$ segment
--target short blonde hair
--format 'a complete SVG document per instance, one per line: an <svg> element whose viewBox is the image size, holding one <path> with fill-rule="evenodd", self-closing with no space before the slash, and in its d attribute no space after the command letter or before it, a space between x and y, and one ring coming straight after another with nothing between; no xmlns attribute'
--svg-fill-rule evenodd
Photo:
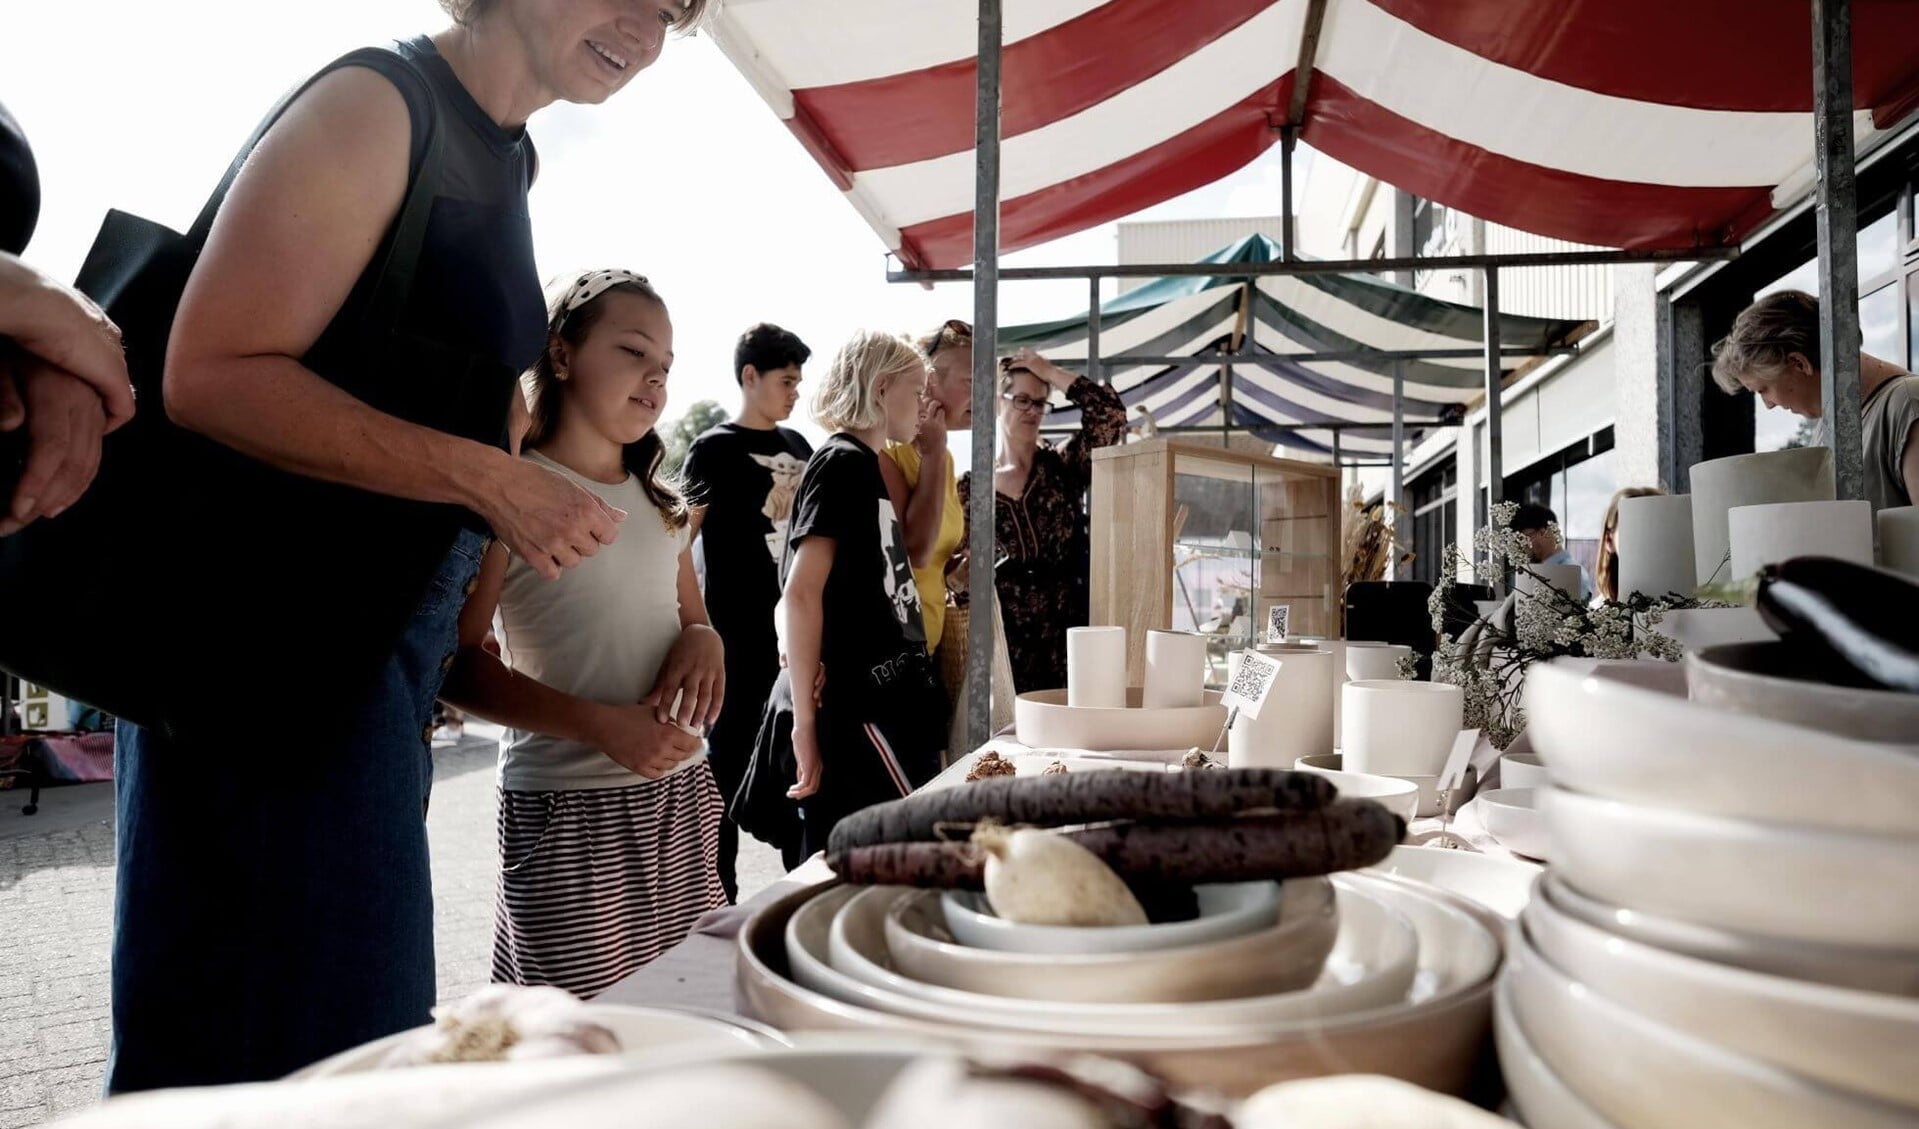
<svg viewBox="0 0 1919 1129"><path fill-rule="evenodd" d="M812 409L814 420L823 428L835 432L868 430L880 424L884 416L878 400L896 376L913 372L924 373L928 363L914 345L899 335L866 329L855 334L835 355L824 379L815 392Z"/></svg>
<svg viewBox="0 0 1919 1129"><path fill-rule="evenodd" d="M1736 318L1727 336L1713 346L1713 380L1724 392L1736 394L1744 390L1742 376L1769 382L1786 372L1788 355L1799 352L1817 370L1820 352L1819 299L1801 290L1784 290L1764 296L1745 309Z"/></svg>
<svg viewBox="0 0 1919 1129"><path fill-rule="evenodd" d="M498 5L498 0L439 0L440 6L458 26L470 27L490 10ZM673 30L684 33L696 30L703 19L709 0L683 0L681 13L672 22Z"/></svg>

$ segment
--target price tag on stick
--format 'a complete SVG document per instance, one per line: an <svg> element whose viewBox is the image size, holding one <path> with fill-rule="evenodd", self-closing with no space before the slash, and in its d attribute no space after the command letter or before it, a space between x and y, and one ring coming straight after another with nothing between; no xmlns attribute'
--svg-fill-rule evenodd
<svg viewBox="0 0 1919 1129"><path fill-rule="evenodd" d="M1257 718L1276 681L1282 665L1280 660L1253 650L1244 650L1239 657L1239 662L1227 689L1222 696L1221 702L1229 710L1243 713L1249 717Z"/></svg>
<svg viewBox="0 0 1919 1129"><path fill-rule="evenodd" d="M1481 729L1466 729L1457 734L1450 752L1437 782L1437 788L1445 791L1463 786L1465 774L1481 738Z"/></svg>

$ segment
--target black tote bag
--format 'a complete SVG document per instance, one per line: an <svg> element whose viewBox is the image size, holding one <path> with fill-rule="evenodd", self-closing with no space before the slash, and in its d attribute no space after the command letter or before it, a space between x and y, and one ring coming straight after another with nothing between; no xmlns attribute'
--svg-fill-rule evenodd
<svg viewBox="0 0 1919 1129"><path fill-rule="evenodd" d="M427 80L394 51L369 47L340 58L279 101L248 140L186 234L118 210L109 212L75 282L120 326L139 407L134 419L107 439L96 482L69 511L0 540L0 669L115 715L174 736L190 721L214 723L220 707L202 688L227 683L257 687L270 654L208 644L203 632L218 633L240 609L209 607L205 595L218 590L221 570L270 568L255 548L288 543L291 515L257 514L227 521L195 504L208 484L259 473L251 462L166 420L161 388L167 344L181 295L227 193L256 145L292 102L322 76L346 66L368 66L396 82L425 131L415 137L409 186L400 212L373 260L380 270L365 273L327 333L351 319L361 340L396 324L410 288L439 182L442 142L437 101Z"/></svg>

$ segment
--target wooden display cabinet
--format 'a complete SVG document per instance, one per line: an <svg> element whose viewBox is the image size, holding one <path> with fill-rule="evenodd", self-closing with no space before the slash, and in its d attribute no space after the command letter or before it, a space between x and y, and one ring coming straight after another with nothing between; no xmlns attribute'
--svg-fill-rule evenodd
<svg viewBox="0 0 1919 1129"><path fill-rule="evenodd" d="M1091 562L1090 623L1127 627L1129 680L1135 686L1143 680L1145 639L1148 629L1196 631L1216 636L1209 649L1209 686L1224 685L1227 655L1265 637L1269 607L1290 606L1289 634L1336 637L1340 634L1341 522L1339 476L1330 466L1158 439L1095 450L1091 496Z"/></svg>

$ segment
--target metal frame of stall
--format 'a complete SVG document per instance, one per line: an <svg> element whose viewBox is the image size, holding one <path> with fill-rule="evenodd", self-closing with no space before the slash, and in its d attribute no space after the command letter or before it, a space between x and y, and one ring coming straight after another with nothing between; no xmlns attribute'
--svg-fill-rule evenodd
<svg viewBox="0 0 1919 1129"><path fill-rule="evenodd" d="M1475 524L1484 525L1491 506L1503 501L1502 419L1503 357L1514 354L1500 343L1499 283L1501 271L1563 265L1712 262L1737 258L1739 246L1706 246L1670 251L1604 251L1307 261L1296 258L1293 155L1301 129L1327 0L1310 0L1286 121L1276 125L1282 145L1282 259L1265 264L1155 264L1001 269L999 258L1001 60L1004 0L978 0L974 262L973 270L888 270L889 282L973 282L975 340L996 341L998 330L998 286L1003 281L1085 279L1091 292L1088 373L1099 373L1099 286L1106 278L1227 276L1241 278L1332 273L1356 274L1453 268L1481 270L1484 280L1484 389L1487 466L1473 485ZM1850 0L1811 0L1814 99L1816 223L1820 282L1822 403L1828 444L1833 448L1838 498L1853 499L1863 496L1858 350L1849 345L1858 339L1855 152L1851 124L1853 97ZM975 746L990 736L992 616L973 616L969 624L966 741ZM991 476L995 451L995 351L974 350L970 465L977 481ZM989 607L994 594L994 492L976 489L970 496L969 597L975 607ZM1393 428L1392 499L1403 505L1403 419L1400 366L1396 365L1393 424L1342 425L1334 431L1336 464L1339 429L1356 426ZM1223 354L1204 359L1224 365L1222 394L1231 428L1231 364L1272 359L1331 358L1326 354L1265 355ZM1666 404L1662 428L1697 427L1697 417ZM1372 359L1416 359L1383 351L1359 354ZM1155 358L1112 358L1105 363L1153 363ZM1326 429L1326 424L1298 425L1299 429Z"/></svg>

